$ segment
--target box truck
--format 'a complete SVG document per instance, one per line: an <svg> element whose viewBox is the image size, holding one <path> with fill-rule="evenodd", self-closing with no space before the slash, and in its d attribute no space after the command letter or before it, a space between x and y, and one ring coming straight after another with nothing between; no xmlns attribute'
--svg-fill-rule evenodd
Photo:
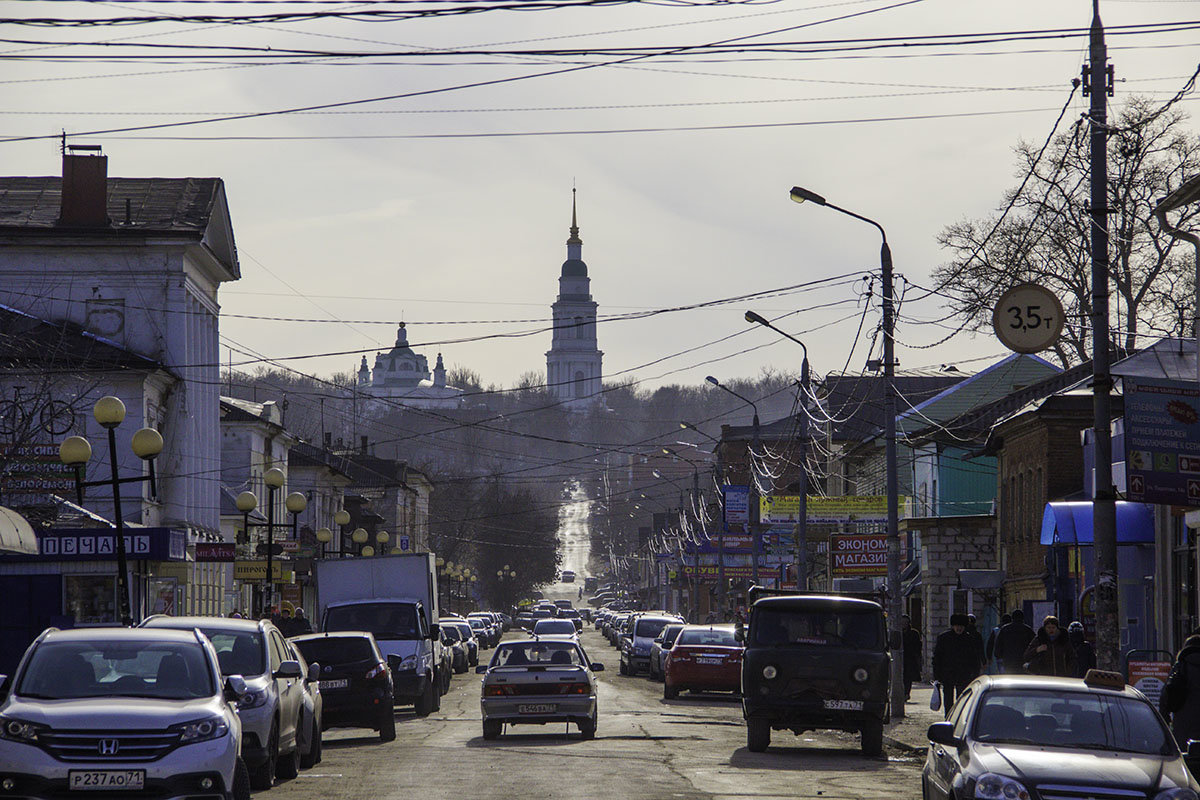
<svg viewBox="0 0 1200 800"><path fill-rule="evenodd" d="M441 670L437 573L434 553L417 553L363 558L324 559L315 561L318 611L321 631L370 631L386 658L393 678L396 705L413 705L417 714L424 717L439 708L444 676L439 674Z"/></svg>

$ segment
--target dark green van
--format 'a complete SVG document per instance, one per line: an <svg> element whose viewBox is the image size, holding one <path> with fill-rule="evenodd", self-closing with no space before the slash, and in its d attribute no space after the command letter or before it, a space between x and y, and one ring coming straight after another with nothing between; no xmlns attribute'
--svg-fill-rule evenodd
<svg viewBox="0 0 1200 800"><path fill-rule="evenodd" d="M862 753L873 757L882 754L882 727L887 716L891 657L888 651L883 609L877 602L835 595L785 595L759 598L750 607L748 628L741 632L745 647L741 676L743 711L747 726L747 746L751 752L763 752L769 745L772 730L790 730L797 735L807 730L830 729L861 733Z"/></svg>

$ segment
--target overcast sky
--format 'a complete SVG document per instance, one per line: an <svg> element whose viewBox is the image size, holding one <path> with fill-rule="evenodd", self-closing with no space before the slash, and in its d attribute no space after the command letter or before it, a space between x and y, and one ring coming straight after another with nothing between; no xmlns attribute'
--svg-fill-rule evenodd
<svg viewBox="0 0 1200 800"><path fill-rule="evenodd" d="M1046 139L1086 58L1087 37L1014 40L1013 32L1087 28L1091 0L778 1L721 5L632 4L376 22L329 19L249 25L175 23L62 29L3 24L2 136L37 136L202 119L405 94L415 96L306 113L71 139L105 147L111 175L224 178L244 276L221 290L223 337L266 358L344 353L285 362L296 369L324 376L358 367L358 351L390 346L402 318L418 351L479 372L486 383L511 384L526 371L544 372L550 333L544 330L566 251L572 188L576 186L583 251L602 316L681 306L878 269L879 239L873 228L819 207L789 203L787 190L796 183L882 223L888 231L898 273L926 286L931 269L944 260L935 236L950 221L988 214L1016 181L1013 145ZM811 291L599 325L606 374L652 386L755 375L764 367L798 370L799 348L742 320L750 307L807 341L816 372L842 369L860 321L862 282L851 277ZM1181 88L1200 60L1195 28L1179 32L1109 36L1118 104L1135 91L1164 101ZM399 8L388 4L298 4L11 2L4 15L66 18ZM232 63L205 51L173 51L190 62L131 59L164 50L59 46L57 42L104 42L398 53L384 58L296 57L291 64ZM1003 350L992 338L962 336L934 349L898 348L901 369L952 363L976 370ZM1200 19L1200 1L1101 0L1106 27ZM0 169L7 175L59 175L57 139L0 143ZM472 51L631 47L681 48L734 40L752 50L736 53L691 50L650 57L460 54ZM829 51L816 41L997 33L986 42ZM949 331L902 321L896 335L904 344L931 344ZM871 308L849 368L861 369L878 312ZM904 308L909 318L937 318L941 309L936 298ZM1061 126L1071 125L1089 102L1078 93ZM448 341L531 331L534 335L452 343ZM255 315L335 322L254 320L231 315ZM106 61L45 61L101 53Z"/></svg>

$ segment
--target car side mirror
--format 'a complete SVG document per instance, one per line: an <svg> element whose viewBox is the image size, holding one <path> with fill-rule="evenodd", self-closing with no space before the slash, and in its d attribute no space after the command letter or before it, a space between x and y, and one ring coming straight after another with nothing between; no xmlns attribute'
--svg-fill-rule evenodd
<svg viewBox="0 0 1200 800"><path fill-rule="evenodd" d="M734 637L736 642L743 643L745 639L745 628L743 623L739 620L735 622L734 631Z"/></svg>
<svg viewBox="0 0 1200 800"><path fill-rule="evenodd" d="M402 661L402 657L396 654L386 654L386 660L389 668L396 671Z"/></svg>
<svg viewBox="0 0 1200 800"><path fill-rule="evenodd" d="M930 742L948 746L955 746L959 744L959 740L953 735L953 724L949 722L937 722L929 726L928 731L928 738Z"/></svg>
<svg viewBox="0 0 1200 800"><path fill-rule="evenodd" d="M477 674L486 674L488 667L487 665L478 665L475 670Z"/></svg>
<svg viewBox="0 0 1200 800"><path fill-rule="evenodd" d="M594 672L599 672L605 670L604 664L600 662L597 662L590 665L590 669Z"/></svg>
<svg viewBox="0 0 1200 800"><path fill-rule="evenodd" d="M227 702L236 703L246 695L249 691L244 679L241 675L231 675L226 678L223 693Z"/></svg>
<svg viewBox="0 0 1200 800"><path fill-rule="evenodd" d="M432 640L437 640L440 635L440 626L437 622L430 625L430 634L429 638Z"/></svg>
<svg viewBox="0 0 1200 800"><path fill-rule="evenodd" d="M321 666L319 662L311 662L308 666L308 671L307 682L315 682L319 680L318 678Z"/></svg>
<svg viewBox="0 0 1200 800"><path fill-rule="evenodd" d="M273 675L274 678L287 679L299 678L303 677L303 670L298 661L292 660L284 660L280 665Z"/></svg>

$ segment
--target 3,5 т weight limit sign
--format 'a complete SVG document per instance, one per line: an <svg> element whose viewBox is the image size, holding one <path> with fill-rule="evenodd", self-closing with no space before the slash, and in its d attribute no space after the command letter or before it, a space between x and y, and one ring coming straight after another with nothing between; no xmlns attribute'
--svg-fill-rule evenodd
<svg viewBox="0 0 1200 800"><path fill-rule="evenodd" d="M993 310L993 325L995 333L1002 343L1012 351L1020 353L1036 353L1052 347L1058 340L1064 324L1064 311L1057 297L1046 288L1035 284L1021 284L1011 288L1003 294Z"/></svg>

